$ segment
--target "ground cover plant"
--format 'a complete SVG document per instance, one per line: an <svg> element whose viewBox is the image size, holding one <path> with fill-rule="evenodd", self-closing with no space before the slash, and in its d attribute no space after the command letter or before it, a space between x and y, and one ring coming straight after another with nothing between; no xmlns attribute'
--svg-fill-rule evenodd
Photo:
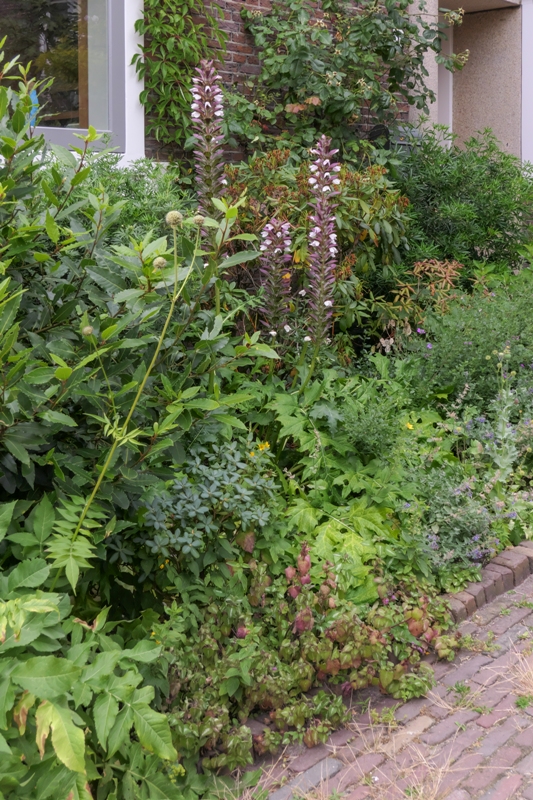
<svg viewBox="0 0 533 800"><path fill-rule="evenodd" d="M443 592L462 588L495 552L531 533L530 374L516 375L509 304L531 284L529 269L490 289L481 281L460 301L436 269L418 269L417 300L381 299L384 331L361 305L355 331L342 305L358 272L391 273L407 237L406 204L384 169L346 168L328 135L317 138L303 166L287 169L287 195L258 208L257 178L272 162L229 170L223 160L223 95L214 65L204 62L193 83L195 196L186 182L175 195L172 174L141 170L160 192L182 200L154 221L146 204L128 216L130 190L89 150L97 135L92 128L74 152L48 146L30 127L30 81L16 63L3 66L3 77L17 80L0 87L0 362L2 381L0 424L0 790L5 797L144 798L212 796L255 757L297 740L313 747L348 718L344 698L371 684L401 700L423 694L432 686L432 671L423 660L428 651L450 660L458 647ZM442 386L447 340L459 348L452 327L471 326L481 308L500 321L492 355L473 358L471 386ZM253 735L245 722L260 713L262 729Z"/></svg>

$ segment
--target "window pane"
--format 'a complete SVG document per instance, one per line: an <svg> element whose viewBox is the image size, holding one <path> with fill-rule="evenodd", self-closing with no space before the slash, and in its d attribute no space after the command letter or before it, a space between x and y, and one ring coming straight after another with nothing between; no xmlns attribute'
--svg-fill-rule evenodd
<svg viewBox="0 0 533 800"><path fill-rule="evenodd" d="M0 0L0 38L7 34L6 50L8 59L18 55L23 63L32 62L32 75L39 79L53 78L53 84L42 97L39 112L40 124L47 127L86 128L90 124L101 131L109 129L108 95L109 89L107 0Z"/></svg>

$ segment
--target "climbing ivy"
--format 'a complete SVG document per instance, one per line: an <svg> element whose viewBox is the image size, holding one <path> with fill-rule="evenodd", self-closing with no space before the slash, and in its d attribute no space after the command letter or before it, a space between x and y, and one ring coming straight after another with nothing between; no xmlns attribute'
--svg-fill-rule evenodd
<svg viewBox="0 0 533 800"><path fill-rule="evenodd" d="M220 28L221 11L218 6L210 3L208 9L202 0L144 0L144 16L136 22L135 30L145 38L139 53L135 54L133 61L139 75L146 83L140 99L147 112L147 132L163 145L183 145L190 134L190 91L192 72L201 59L213 56L209 41L216 41L224 53L226 37Z"/></svg>

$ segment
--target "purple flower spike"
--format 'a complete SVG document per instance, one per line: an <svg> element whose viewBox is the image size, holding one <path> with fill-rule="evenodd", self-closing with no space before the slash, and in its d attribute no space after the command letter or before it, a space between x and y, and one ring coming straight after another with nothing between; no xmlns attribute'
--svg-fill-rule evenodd
<svg viewBox="0 0 533 800"><path fill-rule="evenodd" d="M264 293L264 305L261 311L263 319L263 325L270 331L273 336L277 335L284 324L289 308L291 285L291 273L288 265L292 260L291 251L290 223L277 220L273 218L264 228L261 234L262 242L260 249L262 253L260 260L260 271Z"/></svg>
<svg viewBox="0 0 533 800"><path fill-rule="evenodd" d="M337 205L333 200L339 193L341 165L331 160L339 151L330 149L331 139L323 135L315 148L310 152L317 157L310 167L311 175L309 182L313 196L314 213L310 218L312 226L309 236L309 304L310 310L308 323L311 340L317 346L326 338L333 312L333 294L338 251L335 218L335 210Z"/></svg>
<svg viewBox="0 0 533 800"><path fill-rule="evenodd" d="M193 78L191 115L196 147L194 151L196 172L199 213L208 216L214 216L214 208L211 199L220 197L226 182L224 175L223 151L221 146L224 140L222 133L222 120L224 115L222 90L220 84L221 76L217 74L212 61L203 60L196 71L197 76Z"/></svg>

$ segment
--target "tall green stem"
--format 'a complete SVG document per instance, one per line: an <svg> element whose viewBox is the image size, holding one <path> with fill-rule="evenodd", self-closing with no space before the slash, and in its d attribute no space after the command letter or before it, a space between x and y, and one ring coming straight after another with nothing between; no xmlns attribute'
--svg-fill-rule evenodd
<svg viewBox="0 0 533 800"><path fill-rule="evenodd" d="M77 538L84 522L110 466L116 451L125 435L130 422L152 371L156 363L174 312L176 304L184 290L194 266L194 255L191 261L189 271L178 290L177 231L174 227L174 290L169 310L152 359L144 377L140 384L137 392L121 430L112 445L97 481L84 507L77 524L73 537L73 541ZM197 238L195 251L198 247L198 236Z"/></svg>
<svg viewBox="0 0 533 800"><path fill-rule="evenodd" d="M312 358L307 375L298 392L298 395L302 394L306 388L309 383L312 376L314 372L319 351L319 346L317 345L314 350Z"/></svg>

